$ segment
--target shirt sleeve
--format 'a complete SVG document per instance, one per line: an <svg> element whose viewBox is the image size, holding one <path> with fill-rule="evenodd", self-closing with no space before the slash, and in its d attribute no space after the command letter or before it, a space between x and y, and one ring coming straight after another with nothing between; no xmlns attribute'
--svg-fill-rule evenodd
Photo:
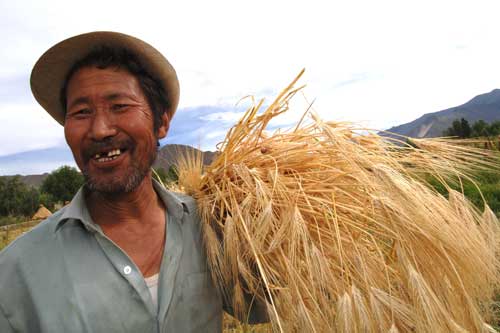
<svg viewBox="0 0 500 333"><path fill-rule="evenodd" d="M14 330L4 314L3 310L2 309L0 305L0 332L4 333L13 333L14 331Z"/></svg>

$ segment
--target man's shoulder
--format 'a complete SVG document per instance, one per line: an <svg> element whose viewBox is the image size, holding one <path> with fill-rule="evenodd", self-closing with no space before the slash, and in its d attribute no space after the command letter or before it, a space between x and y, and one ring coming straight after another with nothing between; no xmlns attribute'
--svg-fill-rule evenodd
<svg viewBox="0 0 500 333"><path fill-rule="evenodd" d="M155 181L153 184L155 189L162 199L166 205L168 209L172 209L175 213L180 214L179 210L190 215L197 216L198 213L196 200L191 196L187 194L169 189L159 183Z"/></svg>
<svg viewBox="0 0 500 333"><path fill-rule="evenodd" d="M168 190L169 193L182 203L188 206L188 208L191 208L196 209L197 207L196 200L191 196L187 194L179 192L169 191Z"/></svg>
<svg viewBox="0 0 500 333"><path fill-rule="evenodd" d="M197 237L200 233L201 225L202 225L198 209L197 202L193 197L187 194L178 192L168 191L169 196L179 203L182 207L182 214L177 216L182 222L183 229L196 236Z"/></svg>
<svg viewBox="0 0 500 333"><path fill-rule="evenodd" d="M61 215L64 211L64 208L63 208L38 224L30 230L21 235L8 245L4 249L0 251L0 265L12 260L16 260L28 253L36 254L37 253L43 254L43 248L52 244L55 236L55 229Z"/></svg>

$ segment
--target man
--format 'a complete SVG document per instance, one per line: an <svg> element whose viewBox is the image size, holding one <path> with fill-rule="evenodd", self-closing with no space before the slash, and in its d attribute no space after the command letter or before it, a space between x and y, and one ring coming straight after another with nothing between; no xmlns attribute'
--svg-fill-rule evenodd
<svg viewBox="0 0 500 333"><path fill-rule="evenodd" d="M64 126L65 138L87 182L68 205L6 248L0 255L0 332L221 332L222 302L210 278L201 242L199 219L193 199L166 191L152 179L150 168L156 156L158 140L166 136L179 99L179 85L175 71L166 58L150 45L133 37L113 32L93 32L65 40L49 49L34 66L31 77L31 86L35 98L54 119Z"/></svg>

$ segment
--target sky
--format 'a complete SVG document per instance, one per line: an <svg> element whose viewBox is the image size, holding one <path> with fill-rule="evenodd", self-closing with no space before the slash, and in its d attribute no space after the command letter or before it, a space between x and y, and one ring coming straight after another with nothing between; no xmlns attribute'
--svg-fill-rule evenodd
<svg viewBox="0 0 500 333"><path fill-rule="evenodd" d="M250 103L250 98L238 103L243 96L251 95L268 102L296 76L303 67L306 71L299 83L307 85L289 113L279 123L284 127L291 126L312 100L315 111L326 120L352 121L373 129L384 129L414 120L424 114L463 104L475 96L500 87L500 45L498 41L500 1L423 0L419 1L358 0L340 1L213 0L209 1L105 1L87 0L82 2L30 0L24 1L0 0L0 169L0 174L24 174L50 171L60 165L74 163L65 143L62 127L49 117L32 97L29 86L29 77L32 67L40 55L57 42L74 35L96 30L113 30L133 35L153 45L164 54L175 67L181 84L180 104L167 138L161 144L178 143L188 144L212 151ZM41 157L35 166L32 157L34 153Z"/></svg>

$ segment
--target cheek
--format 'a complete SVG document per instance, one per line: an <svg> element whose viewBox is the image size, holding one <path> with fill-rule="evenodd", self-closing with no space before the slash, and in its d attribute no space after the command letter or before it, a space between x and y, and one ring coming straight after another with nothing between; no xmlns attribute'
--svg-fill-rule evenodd
<svg viewBox="0 0 500 333"><path fill-rule="evenodd" d="M81 160L79 151L80 149L81 138L81 134L77 127L73 126L70 124L65 124L64 131L65 138L66 142L70 148L77 163L79 166Z"/></svg>
<svg viewBox="0 0 500 333"><path fill-rule="evenodd" d="M144 141L149 144L149 143L153 142L155 148L157 139L154 130L153 119L151 111L145 108L140 110L136 113L131 113L121 119L120 125L126 133L127 132L132 138L136 138L138 140Z"/></svg>
<svg viewBox="0 0 500 333"><path fill-rule="evenodd" d="M153 132L150 128L142 128L141 130L141 134L140 136L136 136L138 140L141 140L138 143L143 145L144 149L146 149L146 151L155 150L156 150L157 140L157 139Z"/></svg>
<svg viewBox="0 0 500 333"><path fill-rule="evenodd" d="M73 133L73 132L69 126L65 125L64 130L64 134L66 142L71 149L72 149L74 139L72 135Z"/></svg>

